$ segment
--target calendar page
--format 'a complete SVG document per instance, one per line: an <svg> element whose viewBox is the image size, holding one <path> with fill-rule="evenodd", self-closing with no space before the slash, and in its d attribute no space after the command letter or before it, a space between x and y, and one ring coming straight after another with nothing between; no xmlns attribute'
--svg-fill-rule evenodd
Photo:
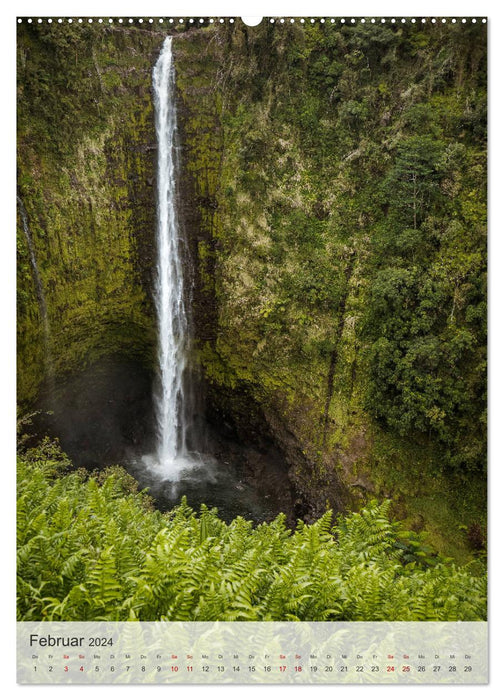
<svg viewBox="0 0 504 700"><path fill-rule="evenodd" d="M486 413L487 23L484 17L305 17L131 16L17 17L17 676L19 684L484 684L488 682Z"/></svg>

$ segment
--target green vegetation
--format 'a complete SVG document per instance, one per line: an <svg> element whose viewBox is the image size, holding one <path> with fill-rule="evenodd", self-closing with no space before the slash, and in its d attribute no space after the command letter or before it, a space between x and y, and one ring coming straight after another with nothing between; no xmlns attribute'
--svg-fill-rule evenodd
<svg viewBox="0 0 504 700"><path fill-rule="evenodd" d="M38 448L27 451L18 462L18 620L478 620L486 617L486 581L466 567L458 567L430 552L416 535L389 519L389 503L372 503L358 513L341 518L334 527L330 510L312 526L300 523L294 533L287 529L281 513L273 522L256 527L239 516L228 526L203 505L198 515L183 502L167 515L153 510L147 496L136 492L136 482L116 466L92 478L82 471L68 473L69 462L56 446L46 441Z"/></svg>
<svg viewBox="0 0 504 700"><path fill-rule="evenodd" d="M223 221L217 293L221 304L218 350L247 381L258 374L264 385L298 373L310 383L310 398L340 424L341 406L365 412L388 431L423 445L434 442L437 461L452 469L485 469L485 264L486 260L485 95L484 32L480 29L350 27L320 26L246 31L247 55L239 29L232 32L221 58L230 67L225 92L227 108L220 113L224 131L222 181L218 195Z"/></svg>
<svg viewBox="0 0 504 700"><path fill-rule="evenodd" d="M155 222L155 199L153 185L155 166L155 141L150 90L152 61L162 39L153 32L117 31L104 27L50 24L30 25L23 23L18 29L18 193L25 207L42 284L47 302L48 348L44 348L40 316L21 219L18 220L17 313L18 400L22 406L32 406L48 373L58 378L80 370L100 357L114 355L139 360L149 368L155 341L150 294Z"/></svg>
<svg viewBox="0 0 504 700"><path fill-rule="evenodd" d="M390 517L407 523L407 530L427 532L424 542L463 565L486 546L486 40L484 25L396 25L266 24L251 29L238 22L232 25L179 26L174 44L182 161L180 192L195 275L194 308L197 354L213 405L244 435L250 432L247 407L258 406L273 439L287 452L293 489L321 516L327 508L370 509L385 521L385 506L365 505L369 501L390 499ZM49 371L58 385L100 357L130 358L152 367L156 334L151 299L155 220L155 141L151 95L151 71L165 34L159 27L25 24L18 26L18 192L25 206L47 308L48 348L42 341L43 326L21 219L18 223L18 388L21 407L32 410ZM342 572L343 530L332 533L327 518L292 535L279 522L255 529L239 520L227 527L212 513L192 514L183 506L169 517L143 510L144 497L120 495L124 476L112 475L102 487L76 473L51 478L49 466L21 463L22 484L36 483L56 500L27 508L31 525L21 517L22 615L49 617L58 609L91 616L158 615L146 600L128 608L130 598L149 594L133 581L162 555L151 549L157 536L160 550L180 526L177 575L190 590L191 564L180 552L200 549L206 567L214 566L238 531L273 577L291 562L259 547L262 538L283 541L292 558L312 531L345 592L359 565ZM382 533L383 557L365 572L369 586L396 585L399 614L402 589L445 571L443 591L470 574L440 561L438 568L402 567L395 523ZM366 601L350 604L353 588L326 607L351 620L364 613ZM214 586L212 595L233 598L240 554ZM95 608L101 566L111 571L113 597ZM283 614L324 614L300 591L297 613L282 598ZM269 577L247 600L258 616L272 581ZM479 601L472 606L455 592L460 617L482 616ZM66 512L88 512L89 539ZM212 523L214 540L197 540L203 523ZM66 517L67 529L51 529L55 511ZM173 591L174 581L161 577L163 591ZM55 575L45 565L53 551ZM191 597L187 615L200 604ZM466 595L477 594L468 578Z"/></svg>
<svg viewBox="0 0 504 700"><path fill-rule="evenodd" d="M486 415L486 38L484 26L401 25L262 25L188 34L177 40L177 78L187 126L185 137L188 164L199 163L192 176L201 209L200 275L208 289L208 269L213 271L216 319L211 337L203 335L199 354L207 376L218 391L245 392L256 399L270 424L295 434L311 467L313 499L321 488L314 474L336 475L349 489L348 501L356 507L363 496L350 485L366 476L367 494L394 497L394 506L412 521L421 518L436 544L444 538L462 559L470 554L463 533L473 526L485 531ZM215 139L208 143L199 141L198 123L208 132L213 118ZM336 507L333 491L323 495Z"/></svg>

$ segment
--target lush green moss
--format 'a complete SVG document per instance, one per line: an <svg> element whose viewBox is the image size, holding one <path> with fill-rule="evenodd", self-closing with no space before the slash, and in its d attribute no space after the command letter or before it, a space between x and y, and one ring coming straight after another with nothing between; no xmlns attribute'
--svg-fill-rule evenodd
<svg viewBox="0 0 504 700"><path fill-rule="evenodd" d="M44 347L42 326L25 242L19 233L18 298L18 396L21 403L33 401L44 378L77 371L101 355L116 354L136 357L150 365L154 338L150 290L154 249L155 211L154 169L155 139L150 88L152 64L163 38L162 34L106 28L51 25L31 26L24 24L19 26L19 67L18 192L24 204L47 308L47 341Z"/></svg>

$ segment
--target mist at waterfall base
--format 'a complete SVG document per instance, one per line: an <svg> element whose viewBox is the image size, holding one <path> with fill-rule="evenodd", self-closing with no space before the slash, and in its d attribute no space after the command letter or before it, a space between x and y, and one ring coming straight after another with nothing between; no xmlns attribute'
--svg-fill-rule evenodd
<svg viewBox="0 0 504 700"><path fill-rule="evenodd" d="M267 454L256 446L246 445L234 439L228 439L216 433L209 440L208 451L188 454L175 460L175 464L170 464L169 469L176 469L176 476L167 477L159 473L159 466L151 454L127 460L127 469L137 480L141 488L146 488L160 510L166 511L179 503L182 496L186 497L188 504L197 511L202 503L209 507L216 507L221 518L228 522L239 515L257 523L274 519L281 512L285 512L291 522L294 508L289 486L286 486L286 472L283 460L279 455Z"/></svg>

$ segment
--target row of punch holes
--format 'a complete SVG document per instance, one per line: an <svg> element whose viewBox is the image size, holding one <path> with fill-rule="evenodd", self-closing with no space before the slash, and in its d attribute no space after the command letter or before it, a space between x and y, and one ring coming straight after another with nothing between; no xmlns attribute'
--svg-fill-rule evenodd
<svg viewBox="0 0 504 700"><path fill-rule="evenodd" d="M104 18L59 18L55 19L49 18L28 19L18 18L16 22L21 23L25 21L29 24L36 23L41 24L45 22L50 23L71 23L75 22L79 24L88 23L111 24L115 23L122 24L144 23L149 24L157 23L162 24L190 23L191 24L218 23L222 24L227 23L231 24L235 23L235 18L210 18L206 19L198 18ZM328 23L333 24L338 22L342 24L377 23L384 24L388 22L392 24L399 23L414 23L419 22L424 24L430 22L434 24L438 22L443 24L450 23L454 24L459 22L463 24L470 23L474 24L480 21L486 23L486 17L479 20L475 18L470 19L462 18L403 18L399 19L393 18L364 18L358 19L352 18L348 19L344 18L339 19L333 18L297 18L270 18L266 20L273 24L294 24L298 22L302 24Z"/></svg>

